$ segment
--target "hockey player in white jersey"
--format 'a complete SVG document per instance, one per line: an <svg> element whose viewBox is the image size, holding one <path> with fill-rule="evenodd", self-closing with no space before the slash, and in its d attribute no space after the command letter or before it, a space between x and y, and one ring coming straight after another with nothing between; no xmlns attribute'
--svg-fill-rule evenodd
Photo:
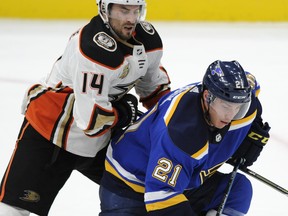
<svg viewBox="0 0 288 216"><path fill-rule="evenodd" d="M0 191L0 216L14 215L27 215L31 212L43 216L47 215L56 195L65 183L73 170L77 170L98 184L102 176L106 147L113 131L126 126L136 119L137 105L137 98L127 93L134 87L144 107L149 108L155 104L161 96L170 91L170 80L161 63L163 49L161 39L154 27L149 23L144 21L146 10L145 0L97 0L99 15L93 17L87 25L81 28L72 35L63 54L55 63L50 74L43 80L30 87L25 96L22 108L25 118L18 137L15 149L2 180Z"/></svg>
<svg viewBox="0 0 288 216"><path fill-rule="evenodd" d="M145 114L118 137L114 137L108 148L105 164L105 171L101 183L100 189L101 211L100 216L113 216L117 215L126 216L135 215L142 216L215 216L224 196L225 189L228 184L230 176L216 171L222 164L229 160L233 164L235 159L242 158L246 160L242 167L251 166L257 159L261 151L269 138L269 123L262 124L262 108L257 96L260 88L253 76L245 72L237 61L215 61L208 68L204 76L203 82L193 83L173 91L162 97L158 104ZM243 216L248 212L252 196L252 187L250 181L242 174L238 173L235 178L222 215L237 216Z"/></svg>

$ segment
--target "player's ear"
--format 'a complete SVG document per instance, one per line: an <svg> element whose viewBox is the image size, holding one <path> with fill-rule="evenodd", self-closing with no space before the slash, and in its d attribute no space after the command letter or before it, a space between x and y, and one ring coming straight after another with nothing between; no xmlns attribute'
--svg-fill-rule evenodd
<svg viewBox="0 0 288 216"><path fill-rule="evenodd" d="M203 92L202 96L203 98L203 100L206 104L208 100L209 93L207 89L206 88Z"/></svg>

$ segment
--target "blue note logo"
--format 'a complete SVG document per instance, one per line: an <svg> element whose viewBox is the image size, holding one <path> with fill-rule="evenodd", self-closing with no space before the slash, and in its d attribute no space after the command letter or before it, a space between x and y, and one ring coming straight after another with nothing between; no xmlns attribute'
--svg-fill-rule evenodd
<svg viewBox="0 0 288 216"><path fill-rule="evenodd" d="M220 76L224 76L224 74L219 64L218 64L214 67L216 68L212 70L211 73L213 76L216 75L222 77Z"/></svg>

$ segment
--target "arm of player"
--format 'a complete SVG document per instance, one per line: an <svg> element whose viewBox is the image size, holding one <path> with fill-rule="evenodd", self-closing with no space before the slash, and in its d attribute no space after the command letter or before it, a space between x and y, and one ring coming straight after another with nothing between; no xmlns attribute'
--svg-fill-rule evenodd
<svg viewBox="0 0 288 216"><path fill-rule="evenodd" d="M170 79L165 68L161 65L160 61L162 56L162 50L157 50L159 51L154 51L147 54L148 56L149 62L150 62L148 70L145 76L136 84L135 89L140 98L140 100L145 108L149 109L155 105L159 100L161 97L170 92Z"/></svg>
<svg viewBox="0 0 288 216"><path fill-rule="evenodd" d="M145 193L144 197L146 208L148 212L148 215L162 216L189 215L194 215L191 207L187 199L183 193L184 191L190 183L194 165L194 160L187 154L186 154L174 145L173 145L171 140L163 138L153 137L154 143L158 142L159 145L154 145L150 152L150 153L145 182ZM165 143L162 146L159 142Z"/></svg>

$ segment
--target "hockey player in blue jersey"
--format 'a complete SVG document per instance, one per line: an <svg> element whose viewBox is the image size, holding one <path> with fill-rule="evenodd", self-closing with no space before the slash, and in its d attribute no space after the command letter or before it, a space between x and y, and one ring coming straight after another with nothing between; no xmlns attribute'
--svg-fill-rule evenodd
<svg viewBox="0 0 288 216"><path fill-rule="evenodd" d="M105 164L105 172L100 186L101 216L126 216L131 215L168 216L188 216L201 215L212 216L217 214L217 209L221 203L230 175L218 172L217 169L227 161L233 164L236 158L242 158L247 159L243 167L252 165L257 159L263 147L269 139L269 127L268 123L263 124L261 116L262 110L261 105L257 97L260 89L254 77L243 69L237 61L215 61L208 67L202 82L191 84L173 91L161 98L158 104L151 109L117 138L113 139L108 149ZM222 215L237 216L245 215L249 209L252 196L252 187L250 182L243 174L237 173Z"/></svg>

